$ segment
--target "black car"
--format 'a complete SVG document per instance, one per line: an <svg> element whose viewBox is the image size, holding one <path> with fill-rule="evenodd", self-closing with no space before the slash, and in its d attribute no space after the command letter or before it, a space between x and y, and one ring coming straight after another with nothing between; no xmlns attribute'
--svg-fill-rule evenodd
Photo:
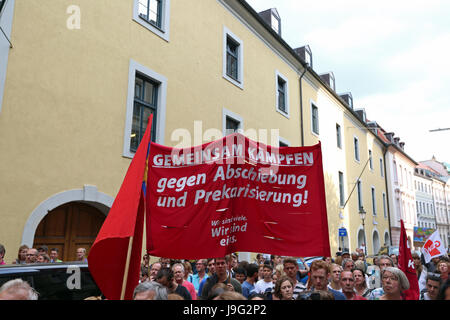
<svg viewBox="0 0 450 320"><path fill-rule="evenodd" d="M87 263L68 262L64 263L38 264L14 265L8 265L0 266L0 286L10 280L20 278L30 284L39 294L39 300L82 300L91 296L101 296L102 293L94 281L89 271Z"/></svg>

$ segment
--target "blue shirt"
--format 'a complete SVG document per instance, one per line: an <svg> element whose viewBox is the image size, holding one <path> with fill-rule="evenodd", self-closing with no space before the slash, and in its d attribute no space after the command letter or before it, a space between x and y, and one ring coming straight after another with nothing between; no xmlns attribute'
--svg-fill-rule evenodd
<svg viewBox="0 0 450 320"><path fill-rule="evenodd" d="M343 293L333 289L328 288L328 291L332 293L334 296L335 300L346 300L346 298L344 294Z"/></svg>
<svg viewBox="0 0 450 320"><path fill-rule="evenodd" d="M242 284L242 293L247 299L249 296L255 288L254 285L246 281L245 280Z"/></svg>
<svg viewBox="0 0 450 320"><path fill-rule="evenodd" d="M192 275L190 283L191 282L194 286L196 291L199 292L200 284L201 283L200 280L198 273L193 275ZM209 277L207 273L205 273L204 278L203 276L202 282L206 280Z"/></svg>

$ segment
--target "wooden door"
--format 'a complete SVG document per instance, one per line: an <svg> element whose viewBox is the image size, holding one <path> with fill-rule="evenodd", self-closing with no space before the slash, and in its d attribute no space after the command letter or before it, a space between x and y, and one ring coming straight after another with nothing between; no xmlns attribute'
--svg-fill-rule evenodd
<svg viewBox="0 0 450 320"><path fill-rule="evenodd" d="M87 255L106 217L101 211L91 206L81 203L73 202L61 206L49 212L45 218L41 222L36 230L33 247L37 248L40 245L47 245L50 252L51 248L59 248L59 259L66 261L72 261L76 260L76 250L80 247L86 248Z"/></svg>

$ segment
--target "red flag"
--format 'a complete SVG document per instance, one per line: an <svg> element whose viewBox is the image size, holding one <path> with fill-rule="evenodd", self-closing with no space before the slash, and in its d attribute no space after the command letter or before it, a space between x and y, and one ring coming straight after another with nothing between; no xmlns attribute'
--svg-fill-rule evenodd
<svg viewBox="0 0 450 320"><path fill-rule="evenodd" d="M147 250L150 255L181 259L223 256L232 252L264 252L281 255L302 256L330 256L330 251L321 150L320 143L314 146L277 148L253 141L237 133L221 139L195 147L179 149L166 147L153 143L150 151L149 162L147 200ZM194 238L196 245L191 245Z"/></svg>
<svg viewBox="0 0 450 320"><path fill-rule="evenodd" d="M125 283L125 299L132 299L133 289L138 285L141 256L145 205L145 180L146 167L152 122L152 115L151 115L143 138L132 160L120 189L89 253L89 269L95 281L106 298L110 300L117 300L121 298L122 288ZM129 265L126 263L129 254ZM124 274L128 267L127 275Z"/></svg>
<svg viewBox="0 0 450 320"><path fill-rule="evenodd" d="M415 268L410 249L408 244L406 231L405 229L403 220L401 220L401 228L399 249L398 264L399 269L403 271L407 277L409 281L410 285L409 289L403 292L406 300L419 300L420 293L417 276Z"/></svg>

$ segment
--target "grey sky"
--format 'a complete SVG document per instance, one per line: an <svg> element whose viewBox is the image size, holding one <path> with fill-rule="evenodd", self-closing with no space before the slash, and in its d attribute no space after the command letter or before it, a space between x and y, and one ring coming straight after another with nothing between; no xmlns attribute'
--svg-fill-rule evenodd
<svg viewBox="0 0 450 320"><path fill-rule="evenodd" d="M378 122L387 132L392 131L406 143L404 151L417 161L430 159L434 154L439 161L450 162L450 130L430 134L429 129L450 128L450 1L438 0L380 0L376 1L352 0L317 0L313 1L293 0L246 0L257 12L276 7L282 19L282 37L293 48L309 44L313 54L313 67L318 74L332 71L336 79L336 92L341 93L350 91L353 95L355 108L365 108L368 118Z"/></svg>

